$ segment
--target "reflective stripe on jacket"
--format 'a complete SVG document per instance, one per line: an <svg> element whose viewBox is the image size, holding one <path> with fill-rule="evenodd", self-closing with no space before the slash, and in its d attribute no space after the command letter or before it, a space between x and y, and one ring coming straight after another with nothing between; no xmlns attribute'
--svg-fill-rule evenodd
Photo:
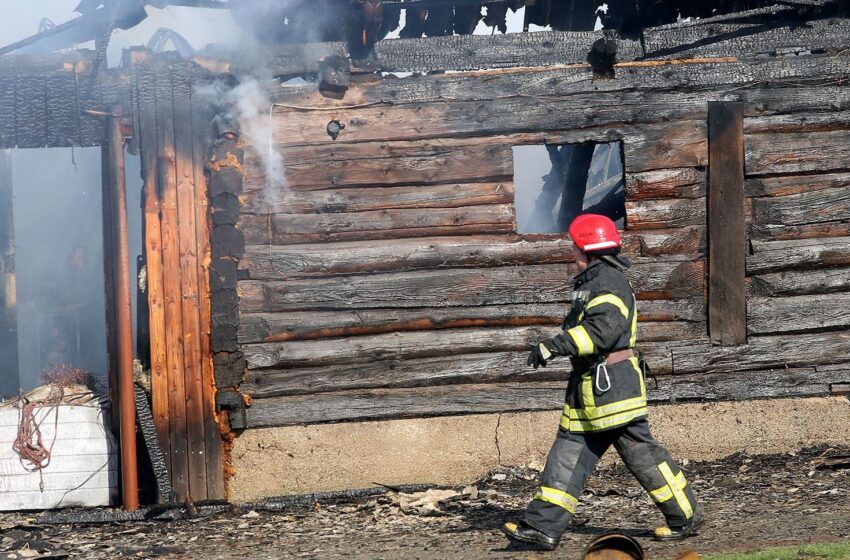
<svg viewBox="0 0 850 560"><path fill-rule="evenodd" d="M615 350L634 348L637 334L637 307L634 293L622 269L602 260L594 260L584 271L575 277L572 308L564 321L563 332L556 336L561 344L569 349L574 369L568 385L566 402L560 424L565 429L575 432L600 431L619 427L647 414L645 381L636 356L612 365L602 365L606 355ZM628 266L627 261L622 261L624 268Z"/></svg>

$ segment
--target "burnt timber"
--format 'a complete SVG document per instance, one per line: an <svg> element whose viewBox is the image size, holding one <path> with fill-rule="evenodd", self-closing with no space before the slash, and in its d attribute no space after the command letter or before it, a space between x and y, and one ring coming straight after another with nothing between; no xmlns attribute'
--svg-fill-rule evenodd
<svg viewBox="0 0 850 560"><path fill-rule="evenodd" d="M651 398L656 402L828 395L850 380L850 316L843 311L850 289L850 25L845 17L817 17L781 6L763 22L742 17L644 29L642 40L612 31L560 31L499 36L446 36L377 42L371 57L354 65L354 79L341 100L324 97L314 83L282 87L278 80L269 81L272 149L282 157L285 181L266 176L261 155L267 150L236 129L212 129L213 111L195 92L213 81L235 82L261 62L278 77L312 76L323 54L349 54L346 42L278 45L229 60L133 52L121 69L95 71L96 53L0 57L0 148L102 145L102 126L85 112L119 105L131 119L142 156L145 247L153 416L177 496L208 499L224 496L226 447L233 430L296 424L560 408L568 367L563 363L535 372L524 367L524 351L536 339L555 331L570 298L568 243L562 236L516 234L513 147L547 143L622 142L626 197L625 251L636 262L631 274L639 299L641 346L652 364ZM716 102L735 109L735 150L716 150L709 107ZM587 54L600 38L617 44L613 78L601 79ZM737 199L717 195L718 172L734 178ZM737 239L728 245L715 221L718 214L734 222ZM711 265L711 249L722 246L735 267ZM734 305L733 333L717 338L730 305ZM738 299L715 307L718 284ZM331 120L346 125L334 140L327 133ZM403 79L379 72L428 72Z"/></svg>
<svg viewBox="0 0 850 560"><path fill-rule="evenodd" d="M443 69L474 71L353 82L342 101L322 97L311 84L274 92L273 139L284 160L288 191L271 184L250 145L243 154L243 199L237 227L244 235L237 338L248 369L240 390L252 396L248 426L558 408L567 367L527 372L518 358L534 339L552 331L570 296L566 243L555 236L517 237L509 199L514 189L511 145L622 140L626 175L626 248L636 262L632 275L643 308L639 330L654 367L654 401L699 400L702 382L706 399L764 398L787 395L824 395L847 378L848 317L833 303L847 291L848 231L845 204L850 188L849 56L838 54L849 36L839 30L847 20L821 20L802 30L746 31L736 24L648 30L646 53L620 38L614 79L599 80L577 51L563 48L567 39L582 43L576 34L499 38L476 51L477 37L418 39ZM715 162L738 175L738 202L722 194L712 204L735 219L741 240L729 245L726 225L710 232L710 176ZM738 153L712 155L709 108L711 102L732 103L738 110ZM386 42L375 47L379 69L418 70L418 45ZM728 294L737 300L709 308L713 286L731 286L714 275L732 271L727 263L710 273L709 250L712 242L725 249L738 274ZM724 320L733 307L737 315L732 329L713 341L708 322ZM534 42L558 44L560 58L533 59ZM334 119L346 125L336 140L329 139L324 125ZM487 49L502 46L513 55L502 64ZM453 58L450 52L468 53L481 66ZM668 52L673 38L694 46ZM305 70L280 64L279 74Z"/></svg>

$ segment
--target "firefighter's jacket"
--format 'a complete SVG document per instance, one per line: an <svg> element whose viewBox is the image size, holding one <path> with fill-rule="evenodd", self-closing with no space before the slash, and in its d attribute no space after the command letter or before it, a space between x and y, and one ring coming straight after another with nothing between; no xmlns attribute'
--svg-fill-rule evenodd
<svg viewBox="0 0 850 560"><path fill-rule="evenodd" d="M563 332L556 336L556 345L572 358L573 369L568 385L564 410L560 423L561 427L572 432L584 432L608 430L625 425L636 419L647 415L645 380L637 356L612 364L606 364L608 354L614 351L634 348L637 334L637 308L635 295L623 271L631 265L626 258L606 256L606 260L593 260L586 269L575 277L571 310L564 321Z"/></svg>

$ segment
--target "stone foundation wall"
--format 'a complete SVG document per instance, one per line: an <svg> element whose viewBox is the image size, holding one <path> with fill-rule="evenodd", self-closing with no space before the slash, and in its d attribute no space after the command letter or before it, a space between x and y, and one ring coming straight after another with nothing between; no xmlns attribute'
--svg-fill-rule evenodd
<svg viewBox="0 0 850 560"><path fill-rule="evenodd" d="M542 467L558 426L559 412L549 411L296 426L248 430L234 441L232 460L236 472L230 482L230 499L239 503L270 496L368 487L377 484L429 483L456 484L471 483L499 465ZM651 406L650 423L654 433L677 459L710 460L741 451L752 453L786 452L820 444L850 444L850 400L841 397L781 399ZM615 456L612 450L605 458L612 461Z"/></svg>

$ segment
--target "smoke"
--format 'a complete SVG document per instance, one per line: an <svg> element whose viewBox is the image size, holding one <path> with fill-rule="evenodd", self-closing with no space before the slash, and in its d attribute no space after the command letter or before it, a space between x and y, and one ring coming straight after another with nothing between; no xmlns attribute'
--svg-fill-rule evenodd
<svg viewBox="0 0 850 560"><path fill-rule="evenodd" d="M218 119L226 129L235 129L258 159L263 169L265 180L263 198L266 205L274 210L279 199L276 191L288 189L283 154L275 147L273 139L273 121L271 112L273 105L268 95L268 87L259 78L245 77L234 86L221 81L198 87L197 94L219 108Z"/></svg>

